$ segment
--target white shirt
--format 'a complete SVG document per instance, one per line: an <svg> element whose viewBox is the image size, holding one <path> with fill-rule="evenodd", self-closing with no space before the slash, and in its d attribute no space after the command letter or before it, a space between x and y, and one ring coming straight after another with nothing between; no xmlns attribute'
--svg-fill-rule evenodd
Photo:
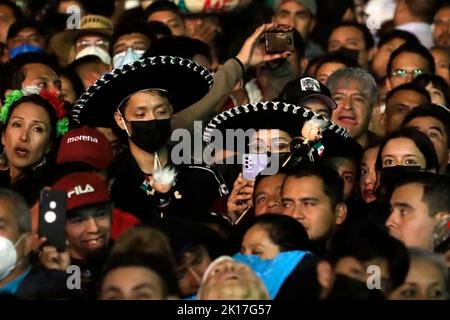
<svg viewBox="0 0 450 320"><path fill-rule="evenodd" d="M403 25L396 26L396 29L407 31L413 34L418 38L422 45L423 45L428 49L432 47L433 47L434 43L432 34L431 25L423 22L409 22L411 23L401 24Z"/></svg>

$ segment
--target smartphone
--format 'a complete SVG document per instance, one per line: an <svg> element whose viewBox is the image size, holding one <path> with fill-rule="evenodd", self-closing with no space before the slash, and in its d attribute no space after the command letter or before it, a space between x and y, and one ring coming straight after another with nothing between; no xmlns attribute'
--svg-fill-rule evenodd
<svg viewBox="0 0 450 320"><path fill-rule="evenodd" d="M39 222L38 233L40 237L47 237L47 242L45 245L56 247L58 251L63 251L66 247L66 234L65 230L66 218L66 211L67 195L65 191L61 190L43 190L41 193L39 209Z"/></svg>
<svg viewBox="0 0 450 320"><path fill-rule="evenodd" d="M243 154L242 165L243 178L247 180L255 180L257 175L263 170L267 168L268 164L268 158L267 154Z"/></svg>
<svg viewBox="0 0 450 320"><path fill-rule="evenodd" d="M276 53L282 53L286 51L294 51L294 38L293 31L291 30L277 29L279 30L267 31L265 34L265 44L266 52L271 54Z"/></svg>

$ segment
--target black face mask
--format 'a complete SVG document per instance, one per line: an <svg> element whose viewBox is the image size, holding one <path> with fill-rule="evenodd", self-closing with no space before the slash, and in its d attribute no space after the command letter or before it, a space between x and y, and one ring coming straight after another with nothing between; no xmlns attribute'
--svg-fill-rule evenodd
<svg viewBox="0 0 450 320"><path fill-rule="evenodd" d="M337 274L335 277L334 283L330 293L329 294L326 299L329 300L384 300L385 298L381 291L376 289L369 289L366 283L351 278L340 274Z"/></svg>
<svg viewBox="0 0 450 320"><path fill-rule="evenodd" d="M387 187L392 187L396 185L400 181L406 177L410 176L411 174L424 171L420 166L395 166L391 167L386 167L381 170L380 179L380 185Z"/></svg>
<svg viewBox="0 0 450 320"><path fill-rule="evenodd" d="M171 133L171 120L169 119L158 120L154 120L144 121L128 121L131 125L132 133L130 138L133 143L146 152L153 153L161 149L168 141L170 137Z"/></svg>

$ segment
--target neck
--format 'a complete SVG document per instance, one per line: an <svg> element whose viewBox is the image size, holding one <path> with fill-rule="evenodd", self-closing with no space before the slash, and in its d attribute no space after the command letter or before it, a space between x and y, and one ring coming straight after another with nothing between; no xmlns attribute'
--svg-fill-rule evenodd
<svg viewBox="0 0 450 320"><path fill-rule="evenodd" d="M1 280L0 281L0 288L4 287L5 286L13 281L17 278L19 277L28 269L29 265L28 260L24 258L24 261L19 263L7 277Z"/></svg>
<svg viewBox="0 0 450 320"><path fill-rule="evenodd" d="M135 145L132 141L129 141L130 151L133 157L136 161L141 171L147 174L153 173L154 165L154 153L150 153L141 149ZM158 152L158 157L162 167L164 167L168 160L168 149L165 144Z"/></svg>
<svg viewBox="0 0 450 320"><path fill-rule="evenodd" d="M367 132L363 134L356 139L357 142L365 149L368 145L369 143L368 134Z"/></svg>
<svg viewBox="0 0 450 320"><path fill-rule="evenodd" d="M15 183L20 175L22 174L23 170L21 169L10 165L10 169L9 172L11 180L11 183Z"/></svg>

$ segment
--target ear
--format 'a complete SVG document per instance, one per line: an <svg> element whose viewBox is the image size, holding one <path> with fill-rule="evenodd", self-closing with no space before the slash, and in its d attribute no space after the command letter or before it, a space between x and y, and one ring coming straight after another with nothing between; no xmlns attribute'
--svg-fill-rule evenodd
<svg viewBox="0 0 450 320"><path fill-rule="evenodd" d="M387 134L387 130L386 126L387 122L387 118L386 111L384 113L380 113L379 118L380 116L379 120L380 118L380 124L384 130L386 136Z"/></svg>
<svg viewBox="0 0 450 320"><path fill-rule="evenodd" d="M122 130L126 130L126 125L123 117L117 110L114 114L114 118L116 122L116 123Z"/></svg>
<svg viewBox="0 0 450 320"><path fill-rule="evenodd" d="M346 204L342 202L343 203L338 204L336 208L336 219L335 221L336 225L342 224L345 220L347 216L347 208Z"/></svg>
<svg viewBox="0 0 450 320"><path fill-rule="evenodd" d="M312 31L313 31L315 26L316 26L316 19L317 18L313 17L311 18L311 22L310 22L308 30L307 31L309 35Z"/></svg>
<svg viewBox="0 0 450 320"><path fill-rule="evenodd" d="M1 134L1 142L4 147L5 145L5 134L4 133L6 132L2 131Z"/></svg>
<svg viewBox="0 0 450 320"><path fill-rule="evenodd" d="M36 245L36 244L38 237L36 233L32 232L27 232L25 236L24 237L24 255L28 255L33 249Z"/></svg>
<svg viewBox="0 0 450 320"><path fill-rule="evenodd" d="M334 281L334 274L333 269L330 263L324 260L323 260L318 263L316 270L317 274L317 279L319 283L322 288L321 297L322 298L326 297L331 289Z"/></svg>
<svg viewBox="0 0 450 320"><path fill-rule="evenodd" d="M169 107L170 107L170 114L172 117L173 113L173 107L171 103Z"/></svg>

